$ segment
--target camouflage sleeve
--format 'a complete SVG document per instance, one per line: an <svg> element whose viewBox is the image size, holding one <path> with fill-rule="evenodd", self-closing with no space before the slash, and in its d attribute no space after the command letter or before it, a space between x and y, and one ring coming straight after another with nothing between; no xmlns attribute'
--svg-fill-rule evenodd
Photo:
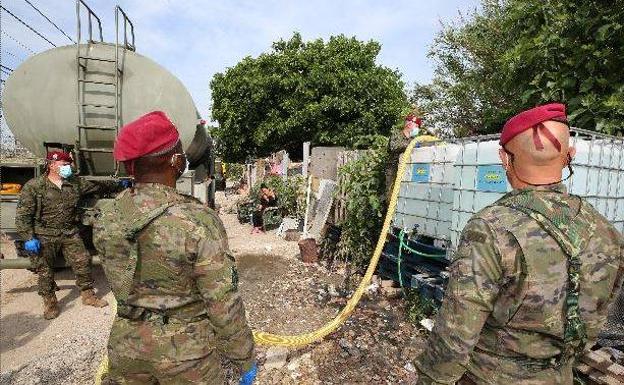
<svg viewBox="0 0 624 385"><path fill-rule="evenodd" d="M613 303L613 300L619 296L624 298L624 237L619 237L620 243L619 263L619 267L617 275L611 296L610 302ZM624 303L623 299L620 303Z"/></svg>
<svg viewBox="0 0 624 385"><path fill-rule="evenodd" d="M482 328L492 309L498 294L500 282L503 274L500 254L495 244L494 233L482 219L473 219L466 225L453 263L450 268L450 276L444 299L428 342L427 348L417 360L416 365L419 372L419 384L453 384L462 377L469 361L471 352L478 341Z"/></svg>
<svg viewBox="0 0 624 385"><path fill-rule="evenodd" d="M105 194L118 192L123 189L120 185L116 180L112 180L96 181L88 180L83 178L79 178L80 190L81 195L87 195L99 193L100 194Z"/></svg>
<svg viewBox="0 0 624 385"><path fill-rule="evenodd" d="M396 154L403 153L407 147L410 141L403 133L402 129L393 128L393 131L389 139L389 153Z"/></svg>
<svg viewBox="0 0 624 385"><path fill-rule="evenodd" d="M23 187L20 193L16 210L15 224L17 233L20 238L25 241L31 239L34 234L34 226L36 206L37 206L36 189L32 183L26 183Z"/></svg>
<svg viewBox="0 0 624 385"><path fill-rule="evenodd" d="M245 371L250 369L254 361L254 344L252 332L247 323L243 302L237 290L237 272L233 257L228 253L227 240L223 226L219 220L215 218L209 228L217 230L200 241L198 248L198 256L194 266L194 273L198 289L207 304L210 321L214 327L218 341L218 348L222 354Z"/></svg>

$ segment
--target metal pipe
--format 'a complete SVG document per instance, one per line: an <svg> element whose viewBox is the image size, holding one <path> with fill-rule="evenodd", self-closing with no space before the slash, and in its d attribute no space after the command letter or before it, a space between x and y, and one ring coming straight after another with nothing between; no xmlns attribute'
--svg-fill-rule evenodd
<svg viewBox="0 0 624 385"><path fill-rule="evenodd" d="M76 53L77 73L77 82L76 105L78 109L78 126L76 127L78 131L77 139L75 149L76 158L75 163L77 172L77 176L81 174L81 169L80 148L82 140L81 132L82 130L80 126L79 126L82 122L82 108L80 98L81 83L80 81L80 73L81 69L80 56L81 33L80 0L76 0L77 31Z"/></svg>
<svg viewBox="0 0 624 385"><path fill-rule="evenodd" d="M117 4L116 8L122 15L124 19L124 40L125 45L132 47L133 51L135 48L135 41L134 26L132 22L123 9L118 5ZM127 24L131 25L130 26L130 30L132 38L132 42L131 45L127 44Z"/></svg>
<svg viewBox="0 0 624 385"><path fill-rule="evenodd" d="M115 70L114 68L115 76L115 140L117 137L119 132L120 124L120 113L119 109L120 101L120 94L119 89L120 89L119 66L119 24L118 26L119 18L119 7L117 4L115 15ZM119 164L113 156L113 159L115 171L115 175L117 175L119 170Z"/></svg>
<svg viewBox="0 0 624 385"><path fill-rule="evenodd" d="M95 18L98 24L98 28L100 36L100 41L103 42L103 35L102 24L100 19L90 7L82 0L77 0L81 5L85 7L88 12L89 16L89 20L90 30L92 30L92 26L91 15ZM92 39L92 31L90 31L90 39Z"/></svg>
<svg viewBox="0 0 624 385"><path fill-rule="evenodd" d="M15 269L25 269L32 268L31 264L30 259L26 258L12 258L10 259L0 259L0 270ZM92 265L101 265L101 259L97 256L92 257Z"/></svg>

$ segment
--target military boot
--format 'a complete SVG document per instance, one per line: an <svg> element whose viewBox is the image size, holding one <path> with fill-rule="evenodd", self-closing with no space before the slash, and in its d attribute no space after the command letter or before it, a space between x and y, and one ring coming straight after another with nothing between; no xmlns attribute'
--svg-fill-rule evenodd
<svg viewBox="0 0 624 385"><path fill-rule="evenodd" d="M93 289L86 289L88 290L83 290L81 293L82 300L82 304L85 305L97 307L104 307L108 305L108 302L102 299L97 298L95 294Z"/></svg>
<svg viewBox="0 0 624 385"><path fill-rule="evenodd" d="M43 315L46 320L50 320L56 318L60 313L56 296L54 293L44 296L43 295L44 306L44 310Z"/></svg>

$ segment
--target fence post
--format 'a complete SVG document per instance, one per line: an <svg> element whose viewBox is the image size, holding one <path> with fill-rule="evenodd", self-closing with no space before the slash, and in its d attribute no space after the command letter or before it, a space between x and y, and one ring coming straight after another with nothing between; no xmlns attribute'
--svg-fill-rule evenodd
<svg viewBox="0 0 624 385"><path fill-rule="evenodd" d="M308 176L308 168L310 157L310 146L311 142L304 142L303 145L303 158L302 171L302 175L307 178Z"/></svg>

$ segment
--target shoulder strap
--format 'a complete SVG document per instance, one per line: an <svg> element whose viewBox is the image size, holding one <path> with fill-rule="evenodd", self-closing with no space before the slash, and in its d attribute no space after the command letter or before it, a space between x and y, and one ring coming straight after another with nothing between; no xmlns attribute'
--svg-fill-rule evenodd
<svg viewBox="0 0 624 385"><path fill-rule="evenodd" d="M524 213L536 221L560 246L567 257L567 286L565 314L566 320L564 331L564 347L563 356L577 355L582 352L587 342L586 326L580 315L579 302L580 276L581 261L579 255L587 245L589 237L582 236L583 232L592 234L596 224L587 220L587 204L581 200L581 206L579 215L571 221L565 221L558 215L547 216L536 207L531 206L530 200L514 199L518 196L512 196L499 202L499 205L511 208Z"/></svg>
<svg viewBox="0 0 624 385"><path fill-rule="evenodd" d="M174 205L174 202L168 202L168 203L157 207L148 212L131 222L125 229L124 234L125 238L131 241L134 241L137 234L150 223L157 218L165 213L170 207Z"/></svg>
<svg viewBox="0 0 624 385"><path fill-rule="evenodd" d="M130 243L129 254L123 266L117 270L117 279L112 280L111 285L116 298L118 302L123 305L127 300L136 282L136 270L140 263L140 260L136 238L139 232L160 216L164 214L170 207L174 205L174 202L168 202L140 216L128 225L124 227L123 231L125 239Z"/></svg>

